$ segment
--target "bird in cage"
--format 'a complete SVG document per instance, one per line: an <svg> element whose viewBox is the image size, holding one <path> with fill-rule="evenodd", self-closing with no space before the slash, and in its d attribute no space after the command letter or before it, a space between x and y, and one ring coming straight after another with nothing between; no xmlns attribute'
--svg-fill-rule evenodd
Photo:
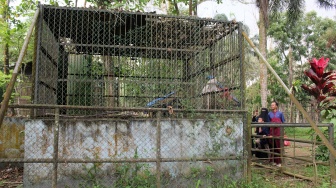
<svg viewBox="0 0 336 188"><path fill-rule="evenodd" d="M164 108L167 108L167 112L165 112L164 111L163 116L172 116L174 112L173 109L175 107L179 108L178 99L176 96L176 92L174 91L167 94L162 97L159 97L153 100L148 103L147 103L146 107Z"/></svg>
<svg viewBox="0 0 336 188"><path fill-rule="evenodd" d="M220 97L224 99L231 100L229 101L234 101L236 105L240 105L240 103L238 99L230 92L231 89L227 87L224 87L223 84L217 81L216 77L215 77L211 75L207 76L207 78L208 80L205 86L203 87L202 91L202 95L213 93L220 93Z"/></svg>
<svg viewBox="0 0 336 188"><path fill-rule="evenodd" d="M156 105L169 97L175 94L174 90L173 92L169 93L162 97L157 98L153 100L146 104L148 105L145 106L150 107L154 106Z"/></svg>

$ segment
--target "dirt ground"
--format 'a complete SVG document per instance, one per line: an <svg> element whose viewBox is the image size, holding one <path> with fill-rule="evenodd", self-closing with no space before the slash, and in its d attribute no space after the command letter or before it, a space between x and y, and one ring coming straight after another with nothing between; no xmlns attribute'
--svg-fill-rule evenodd
<svg viewBox="0 0 336 188"><path fill-rule="evenodd" d="M21 187L23 184L23 167L14 167L10 165L9 165L0 171L0 187L7 188Z"/></svg>
<svg viewBox="0 0 336 188"><path fill-rule="evenodd" d="M290 144L292 145L289 146L285 146L285 156L294 157L304 158L308 159L312 159L312 145L307 143L294 143L296 142ZM287 157L285 161L289 159Z"/></svg>
<svg viewBox="0 0 336 188"><path fill-rule="evenodd" d="M329 177L322 178L314 173L314 160L313 153L312 144L295 142L291 142L290 146L285 146L284 151L284 157L282 161L282 167L280 168L273 166L266 160L260 160L255 158L252 169L253 173L253 169L260 174L265 177L265 181L272 182L273 185L277 185L277 187L286 187L290 186L299 187L304 187L311 186L315 187L324 183L328 182ZM300 159L294 159L293 157L298 158ZM316 180L315 177L319 177Z"/></svg>

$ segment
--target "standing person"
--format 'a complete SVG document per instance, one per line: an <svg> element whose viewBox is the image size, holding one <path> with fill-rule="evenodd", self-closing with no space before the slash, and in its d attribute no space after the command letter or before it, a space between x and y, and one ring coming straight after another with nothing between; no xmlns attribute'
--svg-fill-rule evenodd
<svg viewBox="0 0 336 188"><path fill-rule="evenodd" d="M270 122L277 123L284 123L285 121L283 113L278 110L278 103L274 101L271 104L271 112L268 113L268 114L270 121ZM272 137L270 145L271 149L272 152L280 154L281 152L280 143L280 139L273 139ZM271 127L270 130L270 136L278 137L281 136L280 133L280 127ZM271 162L275 165L279 167L281 167L281 160L280 156L277 156L271 155Z"/></svg>

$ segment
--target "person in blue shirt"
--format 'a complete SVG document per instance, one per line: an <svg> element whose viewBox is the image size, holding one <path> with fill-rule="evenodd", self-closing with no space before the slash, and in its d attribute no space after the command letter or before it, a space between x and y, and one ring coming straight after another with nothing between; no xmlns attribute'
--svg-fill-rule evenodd
<svg viewBox="0 0 336 188"><path fill-rule="evenodd" d="M268 114L270 121L271 122L279 124L285 122L285 119L283 113L278 110L278 103L274 101L271 104L271 110ZM271 141L270 145L272 153L273 152L281 154L280 139L270 139ZM280 127L271 127L269 136L276 137L280 137L281 135ZM270 162L274 165L281 167L281 158L278 156L271 155L271 157Z"/></svg>

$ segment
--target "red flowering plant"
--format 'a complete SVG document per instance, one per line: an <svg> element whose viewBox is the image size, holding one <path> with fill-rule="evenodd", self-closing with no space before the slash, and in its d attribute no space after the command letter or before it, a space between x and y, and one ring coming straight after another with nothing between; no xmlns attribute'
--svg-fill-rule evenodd
<svg viewBox="0 0 336 188"><path fill-rule="evenodd" d="M325 72L325 70L328 64L330 58L326 58L322 57L318 60L314 57L310 62L311 67L310 69L305 71L304 74L309 77L313 84L312 84L308 86L306 84L302 84L302 88L310 94L316 98L317 102L319 105L320 109L325 109L332 108L336 109L336 105L334 104L334 100L336 96L336 73L335 71L331 71Z"/></svg>
<svg viewBox="0 0 336 188"><path fill-rule="evenodd" d="M310 94L316 98L318 105L320 111L321 109L321 113L324 123L332 123L336 126L336 104L335 100L336 94L336 71L332 71L324 72L329 62L329 58L322 57L318 60L314 58L310 61L311 68L303 73L308 76L313 83L309 86L302 84L302 88ZM317 147L315 159L326 161L329 160L329 153L327 148L324 144ZM323 132L326 137L328 136L328 131L327 129ZM319 141L321 141L320 137L315 138Z"/></svg>

